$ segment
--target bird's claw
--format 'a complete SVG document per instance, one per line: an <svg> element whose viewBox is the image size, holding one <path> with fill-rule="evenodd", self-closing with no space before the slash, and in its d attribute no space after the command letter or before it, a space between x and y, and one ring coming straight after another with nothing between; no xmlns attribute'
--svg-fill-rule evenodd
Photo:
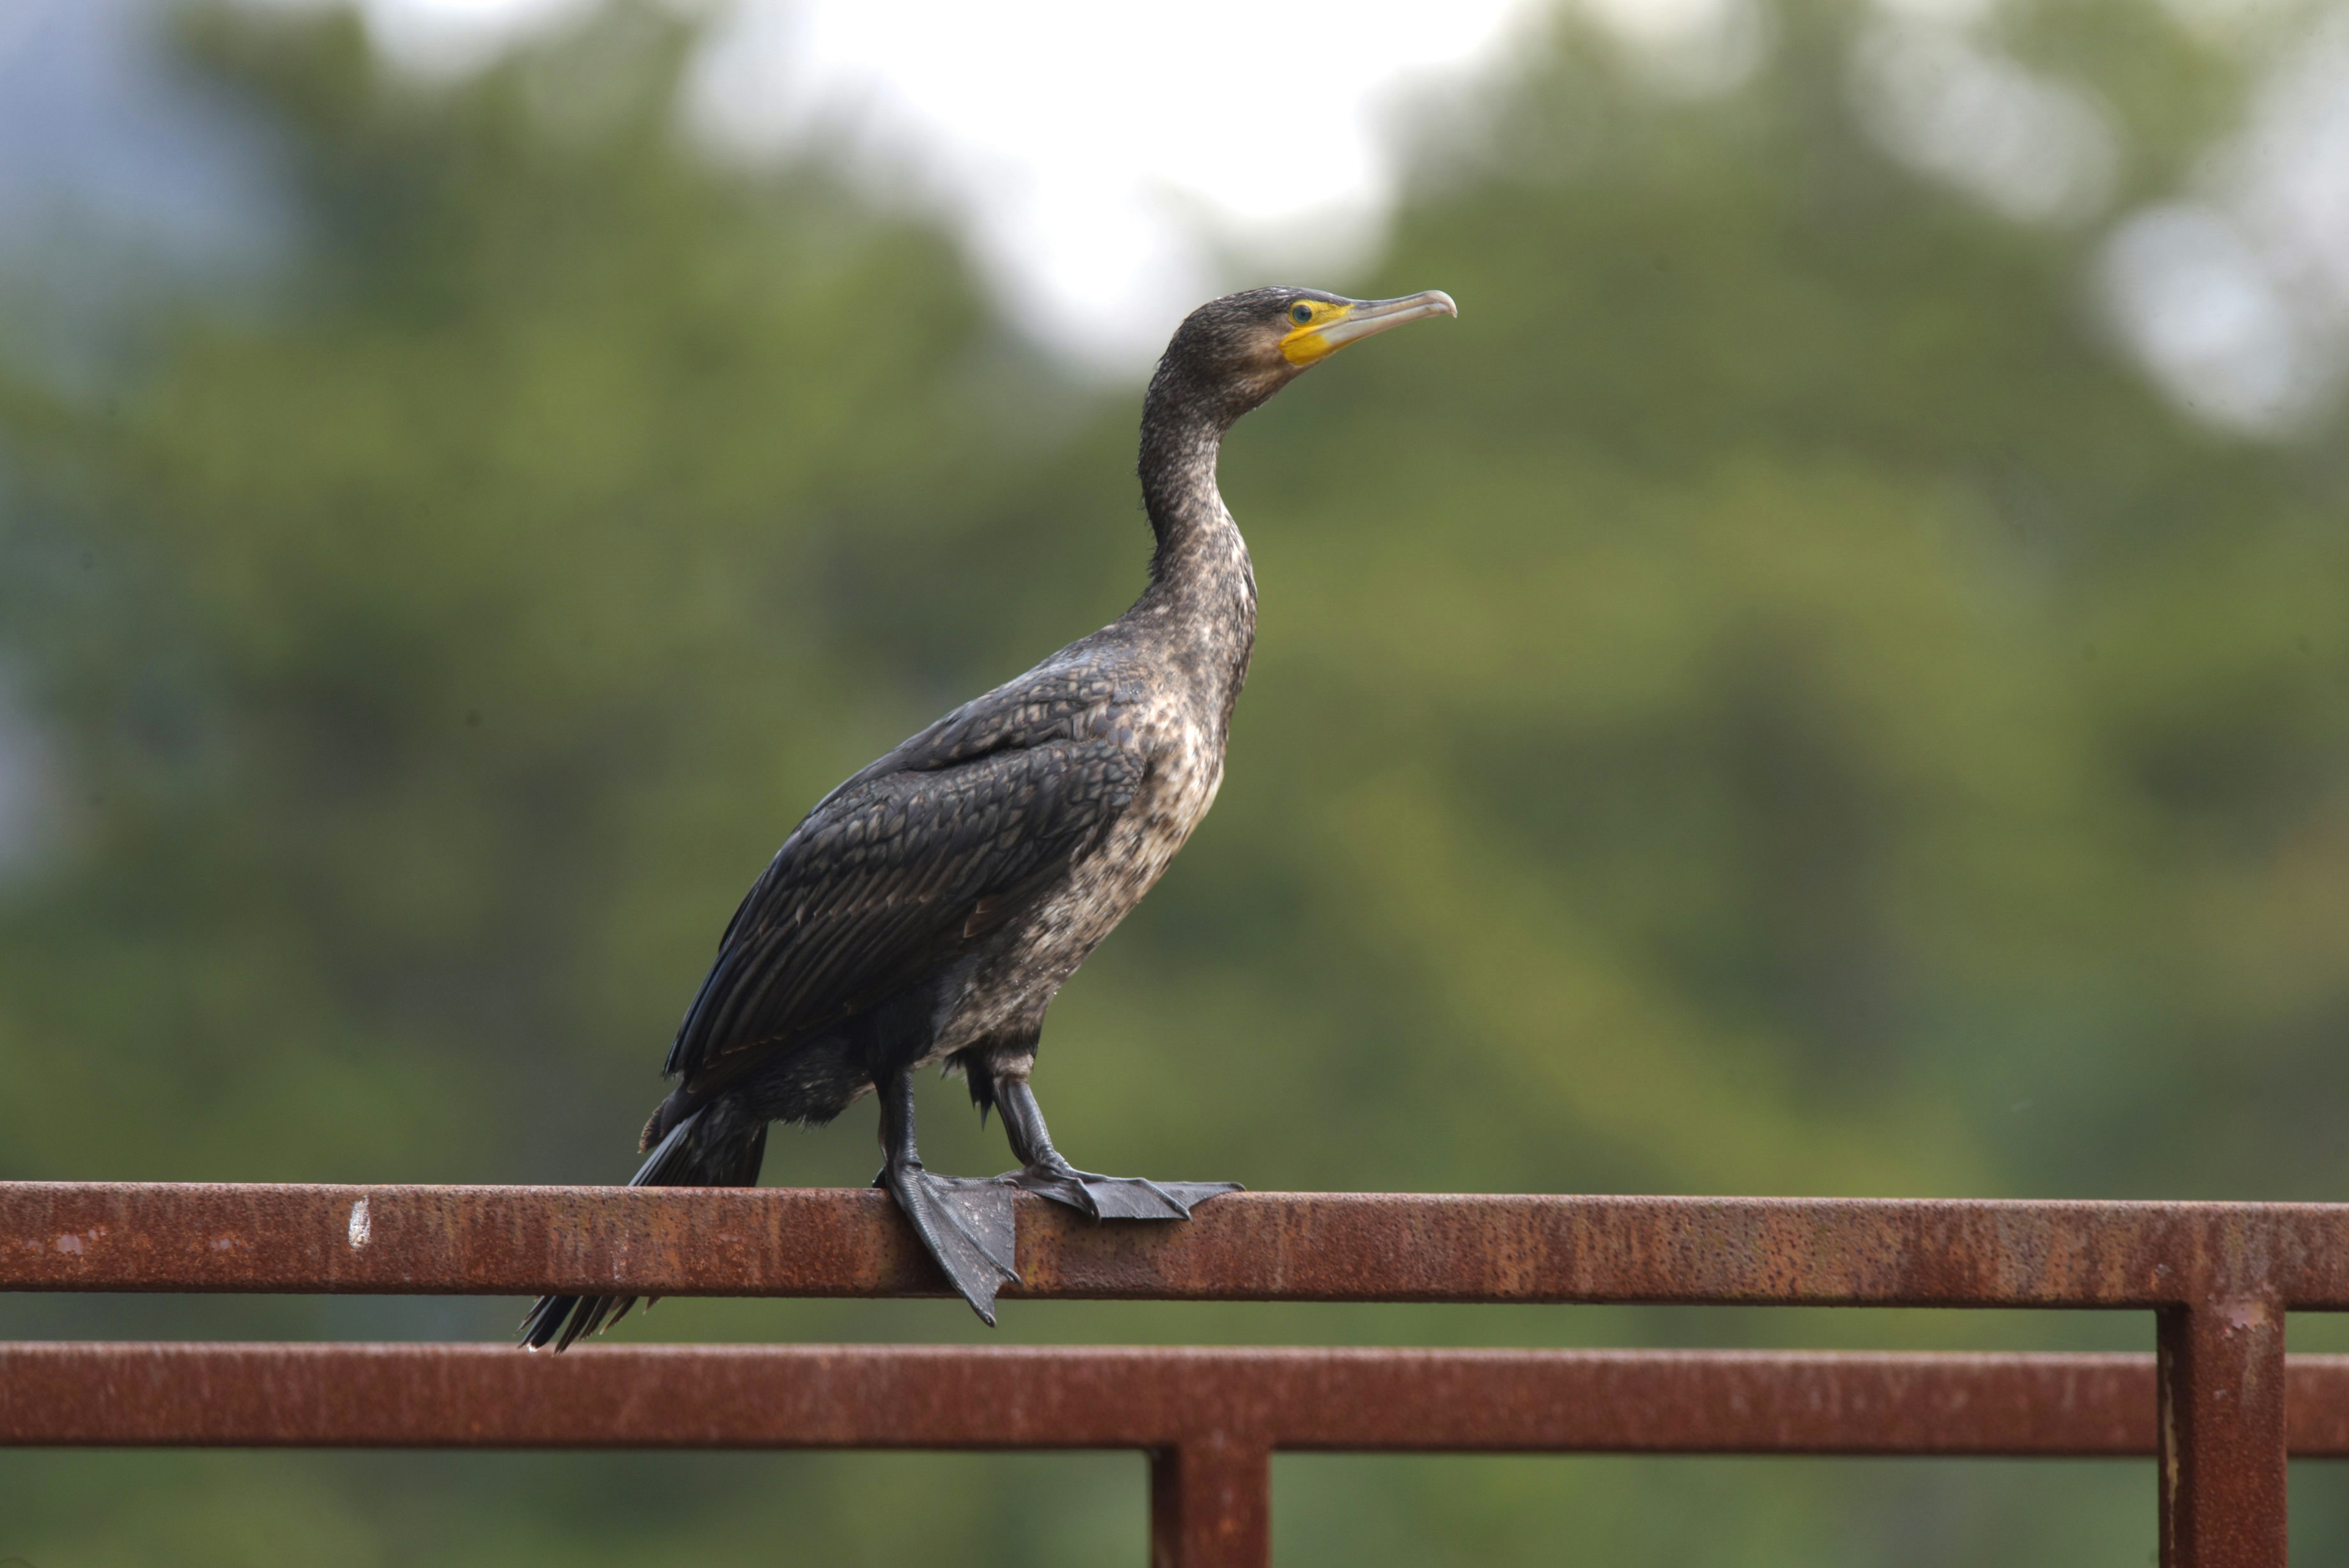
<svg viewBox="0 0 2349 1568"><path fill-rule="evenodd" d="M1208 1199L1244 1189L1233 1182L1157 1182L1146 1179L1109 1177L1066 1167L1034 1167L992 1179L978 1179L933 1175L916 1162L885 1168L875 1182L888 1189L949 1282L986 1324L995 1324L994 1300L1002 1284L1018 1282L1013 1192L1022 1189L1072 1208L1095 1220L1177 1220L1189 1219L1194 1207Z"/></svg>
<svg viewBox="0 0 2349 1568"><path fill-rule="evenodd" d="M1010 1184L1073 1209L1096 1220L1181 1220L1190 1219L1193 1207L1218 1195L1245 1189L1239 1184L1226 1182L1161 1182L1146 1179L1112 1177L1061 1167L1031 1167L1009 1175Z"/></svg>
<svg viewBox="0 0 2349 1568"><path fill-rule="evenodd" d="M994 1303L1000 1285L1017 1282L1014 1210L1010 1189L999 1181L935 1176L916 1164L893 1168L882 1173L888 1188L947 1279L990 1327L995 1324Z"/></svg>

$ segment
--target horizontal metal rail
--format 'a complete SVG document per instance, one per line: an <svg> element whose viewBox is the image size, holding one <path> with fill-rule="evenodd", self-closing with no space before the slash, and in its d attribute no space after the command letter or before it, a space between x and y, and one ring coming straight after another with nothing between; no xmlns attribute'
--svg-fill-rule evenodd
<svg viewBox="0 0 2349 1568"><path fill-rule="evenodd" d="M2349 1310L2349 1206L1861 1199L1682 1199L1243 1193L1215 1199L1186 1225L1101 1224L1026 1194L1017 1199L1019 1283L1002 1293L1028 1298L2158 1308L2253 1298L2290 1309ZM598 1291L667 1295L880 1296L951 1294L885 1193L862 1189L678 1189L0 1183L0 1290L484 1293Z"/></svg>
<svg viewBox="0 0 2349 1568"><path fill-rule="evenodd" d="M1167 1449L1212 1438L1250 1449L1333 1452L2152 1457L2156 1450L2155 1358L2149 1355L835 1345L585 1347L560 1355L524 1355L497 1345L71 1343L0 1345L0 1446L669 1449ZM2289 1448L2302 1459L2349 1458L2349 1356L2294 1356L2286 1379Z"/></svg>
<svg viewBox="0 0 2349 1568"><path fill-rule="evenodd" d="M0 1445L589 1449L1134 1449L1151 1458L1154 1564L1268 1563L1274 1451L1701 1453L2074 1457L2148 1456L2158 1449L2155 1358L2150 1355L839 1346L586 1348L559 1356L523 1356L503 1346L31 1344L0 1346ZM2304 1457L2349 1457L2349 1357L2295 1357L2289 1365L2286 1402L2291 1451Z"/></svg>
<svg viewBox="0 0 2349 1568"><path fill-rule="evenodd" d="M2158 1451L2163 1562L2170 1568L2283 1568L2287 1442L2333 1404L2331 1363L2286 1374L2286 1310L2349 1310L2349 1207L2311 1205L1241 1194L1216 1199L1185 1226L1097 1225L1028 1197L1018 1202L1019 1284L1006 1297L2140 1308L2158 1316L2150 1403L2125 1386L2143 1365L2055 1357L2012 1373L2001 1363L1881 1364L1868 1376L1909 1378L1897 1408L1945 1433L1992 1429L1931 1401L2022 1398L2004 1418L2017 1445L2033 1425L2137 1402L2125 1437ZM947 1293L945 1285L885 1196L868 1191L0 1184L0 1290L868 1296ZM1133 1428L1114 1444L1153 1450L1155 1563L1261 1566L1268 1551L1267 1456L1274 1447L1315 1445L1272 1417L1211 1418L1219 1397L1315 1409L1314 1376L1355 1397L1406 1362L1266 1362L1244 1376L1226 1352L1192 1352L1209 1360L1125 1363L1117 1379L1195 1413L1172 1438ZM1725 1422L1792 1410L1801 1376L1825 1398L1864 1363L1739 1374L1733 1362L1615 1360L1524 1374L1550 1397L1527 1419L1564 1421L1554 1402L1588 1406L1572 1418L1693 1432L1647 1398L1675 1386ZM413 1401L432 1386L460 1402L502 1378L526 1406L639 1374L595 1355L535 1362L503 1350L460 1353L419 1348L379 1364ZM1429 1433L1510 1432L1511 1373L1459 1359L1413 1364L1450 1417L1387 1388ZM214 1402L329 1365L274 1348L127 1349L174 1377L224 1377ZM1813 1440L1760 1443L1774 1428L1763 1417L1731 1451L2044 1452L2044 1448L1867 1447L1878 1406L1836 1397L1813 1408ZM1105 1376L1083 1352L826 1352L756 1376L803 1380L866 1355L944 1356L962 1379L1005 1378L1022 1355L1062 1355L1053 1377ZM0 1364L0 1404L17 1409L47 1376L104 1377L72 1358L105 1350L23 1346ZM573 1413L621 1432L634 1406L607 1387ZM912 1363L854 1362L864 1377Z"/></svg>

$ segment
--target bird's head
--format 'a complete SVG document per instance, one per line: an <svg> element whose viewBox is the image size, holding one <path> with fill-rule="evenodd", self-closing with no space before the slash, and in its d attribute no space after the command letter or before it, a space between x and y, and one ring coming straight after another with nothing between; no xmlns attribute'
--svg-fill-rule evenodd
<svg viewBox="0 0 2349 1568"><path fill-rule="evenodd" d="M1388 299L1359 300L1310 289L1269 286L1227 296L1197 307L1177 328L1161 360L1151 388L1153 402L1178 401L1196 407L1226 423L1257 406L1304 370L1352 342L1428 316L1457 316L1454 301L1440 290Z"/></svg>

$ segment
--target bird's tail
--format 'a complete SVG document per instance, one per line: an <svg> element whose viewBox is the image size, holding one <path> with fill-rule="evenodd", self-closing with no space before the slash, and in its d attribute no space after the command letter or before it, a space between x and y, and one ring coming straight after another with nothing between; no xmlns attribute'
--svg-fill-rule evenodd
<svg viewBox="0 0 2349 1568"><path fill-rule="evenodd" d="M763 1158L768 1123L751 1115L728 1097L688 1110L678 1103L681 1095L662 1106L647 1130L651 1135L670 1115L684 1112L653 1144L644 1163L627 1185L633 1187L719 1187L755 1185ZM637 1302L633 1296L541 1296L520 1325L521 1345L533 1351L553 1345L557 1351L624 1318Z"/></svg>

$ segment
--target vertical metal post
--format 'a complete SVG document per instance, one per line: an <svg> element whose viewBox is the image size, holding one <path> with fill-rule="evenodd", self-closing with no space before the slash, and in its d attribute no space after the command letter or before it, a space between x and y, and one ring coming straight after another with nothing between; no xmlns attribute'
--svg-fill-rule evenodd
<svg viewBox="0 0 2349 1568"><path fill-rule="evenodd" d="M2161 1502L2160 1562L2164 1568L2284 1568L2287 1557L2284 1313L2276 1301L2256 1297L2162 1309L2158 1323L2158 1432Z"/></svg>
<svg viewBox="0 0 2349 1568"><path fill-rule="evenodd" d="M1270 1450L1264 1441L1221 1431L1198 1434L1175 1447L1151 1452L1152 1568L1270 1568Z"/></svg>

